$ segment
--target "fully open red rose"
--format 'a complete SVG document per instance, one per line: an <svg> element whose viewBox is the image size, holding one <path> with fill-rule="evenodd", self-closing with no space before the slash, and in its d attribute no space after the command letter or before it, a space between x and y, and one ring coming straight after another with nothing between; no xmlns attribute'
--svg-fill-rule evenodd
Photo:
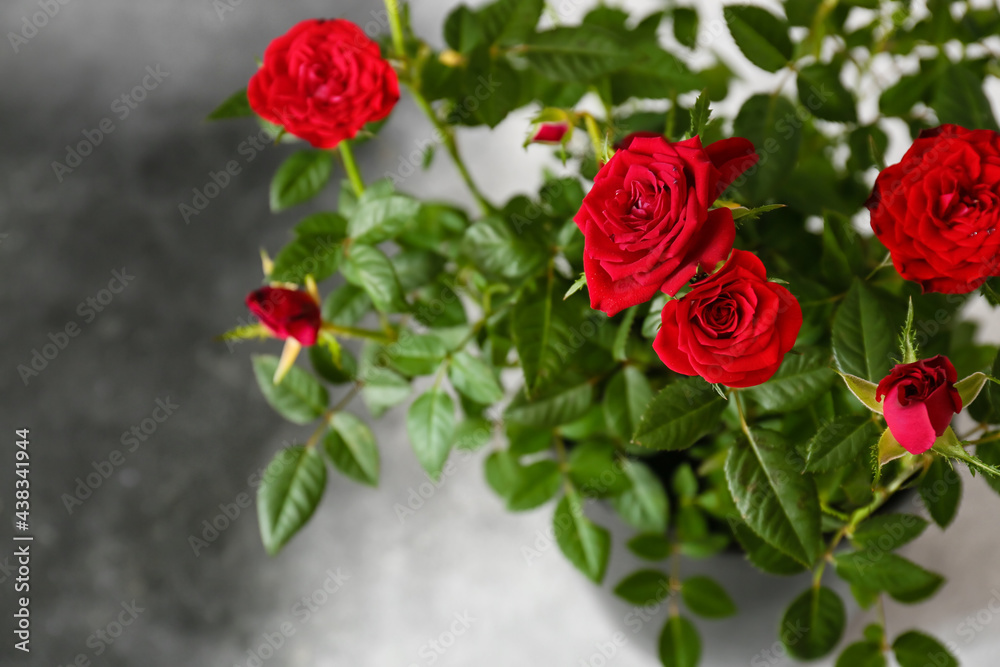
<svg viewBox="0 0 1000 667"><path fill-rule="evenodd" d="M264 53L263 64L250 81L247 92L249 103L253 110L265 119L283 126L288 132L309 142L317 148L332 148L343 140L353 138L364 124L385 118L399 99L397 75L389 63L381 57L379 46L368 38L360 28L349 21L339 20L308 20L297 24L287 33L271 42Z"/></svg>
<svg viewBox="0 0 1000 667"><path fill-rule="evenodd" d="M1000 134L989 130L969 130L953 124L923 131L898 164L888 167L879 174L867 205L871 212L871 225L878 238L890 251L895 267L903 278L921 283L924 292L967 293L979 287L991 276L1000 274Z"/></svg>
<svg viewBox="0 0 1000 667"><path fill-rule="evenodd" d="M948 428L953 416L961 411L963 406L961 397L955 386L958 373L948 358L940 355L913 363L896 365L888 376L879 381L875 399L883 402L884 417L893 436L903 448L912 454L920 454L931 448L936 440Z"/></svg>
<svg viewBox="0 0 1000 667"><path fill-rule="evenodd" d="M626 308L649 300L658 290L673 295L703 266L709 270L728 256L736 235L730 209L708 210L720 193L738 176L758 160L752 144L747 139L733 138L702 147L699 137L672 144L663 137L632 136L601 169L574 220L585 236L584 265L592 307L613 315Z"/></svg>
<svg viewBox="0 0 1000 667"><path fill-rule="evenodd" d="M263 287L247 295L245 303L249 309L274 336L281 339L293 338L306 347L316 343L321 324L321 316L319 306L310 294L301 290L270 287Z"/></svg>
<svg viewBox="0 0 1000 667"><path fill-rule="evenodd" d="M662 312L662 325L652 346L667 368L685 375L699 375L708 381L738 388L759 385L771 378L780 366L785 355L794 345L803 320L801 308L792 294L779 284L768 282L765 269L760 260L750 252L735 250L726 265L712 276L695 284L692 290L681 299L668 301Z"/></svg>

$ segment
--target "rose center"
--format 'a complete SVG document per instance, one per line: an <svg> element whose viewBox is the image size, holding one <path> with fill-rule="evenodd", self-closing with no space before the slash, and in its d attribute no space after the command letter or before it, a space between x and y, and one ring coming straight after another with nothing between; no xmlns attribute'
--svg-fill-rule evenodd
<svg viewBox="0 0 1000 667"><path fill-rule="evenodd" d="M719 338L727 338L731 336L737 327L739 318L739 308L731 296L724 294L704 307L700 314L701 323L704 329Z"/></svg>
<svg viewBox="0 0 1000 667"><path fill-rule="evenodd" d="M943 195L939 198L940 217L957 222L973 222L989 212L1000 208L1000 196L988 187L984 185L978 185L971 190L951 192ZM983 232L988 236L995 233L995 226L991 226L984 229L976 229L969 232L969 237L974 237Z"/></svg>

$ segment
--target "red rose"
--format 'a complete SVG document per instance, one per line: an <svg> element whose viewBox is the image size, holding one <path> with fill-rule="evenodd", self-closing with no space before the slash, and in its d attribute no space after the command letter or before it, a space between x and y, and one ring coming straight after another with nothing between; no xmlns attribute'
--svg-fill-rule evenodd
<svg viewBox="0 0 1000 667"><path fill-rule="evenodd" d="M662 312L662 325L652 346L667 368L685 375L699 375L708 381L738 388L759 385L771 378L781 365L784 356L794 345L803 320L801 308L792 294L779 284L768 282L765 269L760 260L750 252L735 249L726 265L715 274L695 284L692 290L681 299L668 301Z"/></svg>
<svg viewBox="0 0 1000 667"><path fill-rule="evenodd" d="M902 277L920 283L925 292L968 293L979 287L991 276L1000 275L1000 233L996 233L1000 224L1000 134L989 130L970 130L954 125L943 126L922 132L900 162L883 170L876 180L872 195L866 204L871 213L871 225L878 238L890 251L895 267Z"/></svg>
<svg viewBox="0 0 1000 667"><path fill-rule="evenodd" d="M537 125L528 143L550 143L557 144L561 142L566 134L569 130L570 126L568 122L546 122Z"/></svg>
<svg viewBox="0 0 1000 667"><path fill-rule="evenodd" d="M963 406L961 397L954 385L957 379L956 370L948 358L940 355L913 363L896 365L888 376L879 382L875 399L883 402L883 412L890 431L902 447L912 454L920 454L931 448L935 441L948 428L953 416L961 411Z"/></svg>
<svg viewBox="0 0 1000 667"><path fill-rule="evenodd" d="M250 81L247 92L249 102L254 111L267 120L284 126L288 132L309 142L317 148L332 148L343 140L353 138L364 124L385 118L399 99L397 75L389 63L381 57L379 46L368 38L360 28L348 20L309 20L298 23L287 33L271 42L264 53L263 64Z"/></svg>
<svg viewBox="0 0 1000 667"><path fill-rule="evenodd" d="M307 347L315 344L321 325L321 316L319 306L309 293L301 290L269 287L263 287L247 295L245 302L248 308L275 337L282 339L292 338Z"/></svg>
<svg viewBox="0 0 1000 667"><path fill-rule="evenodd" d="M699 137L673 144L662 137L632 136L600 171L574 220L585 236L584 265L592 307L613 315L626 308L649 300L658 290L674 295L702 266L709 270L728 256L735 238L735 227L730 209L708 210L720 193L739 175L758 160L752 144L744 138L733 138L702 147Z"/></svg>

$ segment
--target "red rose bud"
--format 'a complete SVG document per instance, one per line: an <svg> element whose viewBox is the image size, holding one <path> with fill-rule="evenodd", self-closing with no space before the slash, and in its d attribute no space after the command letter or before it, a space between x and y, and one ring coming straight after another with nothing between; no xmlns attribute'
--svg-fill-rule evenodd
<svg viewBox="0 0 1000 667"><path fill-rule="evenodd" d="M570 127L568 122L560 122L556 123L541 123L537 125L534 135L530 138L530 143L546 143L557 144L561 142L568 131Z"/></svg>
<svg viewBox="0 0 1000 667"><path fill-rule="evenodd" d="M674 295L701 267L709 271L729 255L735 238L735 226L730 209L708 210L719 194L738 176L759 159L750 141L736 137L703 147L698 137L673 144L661 136L633 136L601 169L574 220L585 236L584 265L592 307L611 316L629 307L646 302L658 291Z"/></svg>
<svg viewBox="0 0 1000 667"><path fill-rule="evenodd" d="M321 318L319 306L311 295L305 291L283 288L263 287L250 293L245 301L248 308L273 335L280 339L292 338L305 346L315 345L321 325Z"/></svg>
<svg viewBox="0 0 1000 667"><path fill-rule="evenodd" d="M653 343L654 350L669 369L685 375L699 375L707 381L737 388L759 385L771 378L781 365L785 355L794 345L803 321L800 305L788 290L779 284L768 282L765 269L760 260L750 252L735 249L726 265L715 274L699 282L681 299L668 301L662 312L662 326Z"/></svg>
<svg viewBox="0 0 1000 667"><path fill-rule="evenodd" d="M332 148L345 139L352 139L365 124L385 118L399 99L398 79L392 67L381 55L379 46L368 38L358 26L346 20L309 20L298 23L287 33L271 42L264 53L263 64L250 80L247 93L251 108L266 120L282 125L290 133L307 141L317 148Z"/></svg>
<svg viewBox="0 0 1000 667"><path fill-rule="evenodd" d="M943 126L922 132L898 164L886 168L877 177L872 195L865 204L870 209L872 230L890 252L896 269L903 278L920 283L925 292L968 293L978 288L991 276L1000 274L1000 134L989 130L970 130L954 125Z"/></svg>
<svg viewBox="0 0 1000 667"><path fill-rule="evenodd" d="M883 412L890 431L902 447L912 454L920 454L931 448L938 437L942 435L949 426L953 416L961 411L963 407L961 396L955 387L957 376L956 370L948 358L939 355L934 357L912 363L896 365L888 376L879 382L876 393L876 400L883 402Z"/></svg>

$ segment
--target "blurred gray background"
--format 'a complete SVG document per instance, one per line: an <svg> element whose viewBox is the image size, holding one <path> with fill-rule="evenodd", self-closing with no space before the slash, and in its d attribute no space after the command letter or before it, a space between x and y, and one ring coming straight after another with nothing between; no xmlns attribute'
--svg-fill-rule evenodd
<svg viewBox="0 0 1000 667"><path fill-rule="evenodd" d="M332 475L323 504L308 526L276 559L267 558L259 541L255 509L237 504L252 490L248 481L280 447L309 435L272 414L255 385L247 355L255 351L277 352L278 343L245 343L230 349L212 338L246 317L241 298L260 281L258 246L276 250L308 206L277 216L267 210L267 183L289 147L240 152L241 143L257 131L250 121L210 125L201 120L218 102L246 83L268 41L304 18L341 15L364 25L381 17L381 2L222 0L6 0L0 8L3 130L0 134L0 329L3 334L0 529L0 665L257 665L382 667L422 665L658 666L653 647L663 619L638 617L607 591L636 561L617 547L604 589L592 586L564 560L548 533L551 507L518 516L507 513L482 479L482 452L459 460L455 473L432 488L411 454L402 421L405 405L375 425L383 456L383 479L376 491ZM996 665L1000 631L1000 535L994 528L1000 501L980 480L967 480L961 514L946 535L933 527L904 553L950 579L933 601L913 607L888 605L890 633L918 626L953 644L965 665ZM711 572L731 590L742 614L724 621L700 622L705 666L789 664L775 638L781 610L807 584L807 578L778 579L758 574L736 556L684 564L686 572ZM533 186L549 151L521 148L529 112L512 115L496 132L466 131L459 138L474 173L496 199ZM13 650L12 475L16 428L30 428L33 554L30 656ZM379 138L360 149L359 162L368 180L392 171L432 130L405 96ZM411 176L402 188L424 196L455 197L461 190L454 170L442 154L429 172ZM177 209L233 159L242 172L187 224ZM439 44L440 24L454 0L417 0L412 8L415 30ZM774 87L770 77L730 56L746 83L734 89L733 110L753 91ZM64 342L39 374L23 381L16 366L29 365L36 350ZM109 473L81 504L65 505L80 480L101 469ZM53 170L53 162L67 163L67 147L87 140L96 145L70 172ZM120 461L107 460L133 426L146 431ZM197 554L188 541L213 521L224 528ZM848 640L856 639L869 617L849 602ZM393 506L424 495L421 508L401 521ZM703 27L722 20L717 2L703 3ZM610 515L595 506L593 517L626 537ZM51 14L34 33L24 25L47 6ZM176 405L162 423L152 420L158 402ZM559 4L566 21L591 3ZM723 35L710 47L730 55L734 46ZM640 15L656 8L655 2L628 2ZM124 101L146 79L134 105ZM904 147L897 144L888 157L897 161ZM314 206L332 206L333 191ZM31 37L11 43L10 31Z"/></svg>

